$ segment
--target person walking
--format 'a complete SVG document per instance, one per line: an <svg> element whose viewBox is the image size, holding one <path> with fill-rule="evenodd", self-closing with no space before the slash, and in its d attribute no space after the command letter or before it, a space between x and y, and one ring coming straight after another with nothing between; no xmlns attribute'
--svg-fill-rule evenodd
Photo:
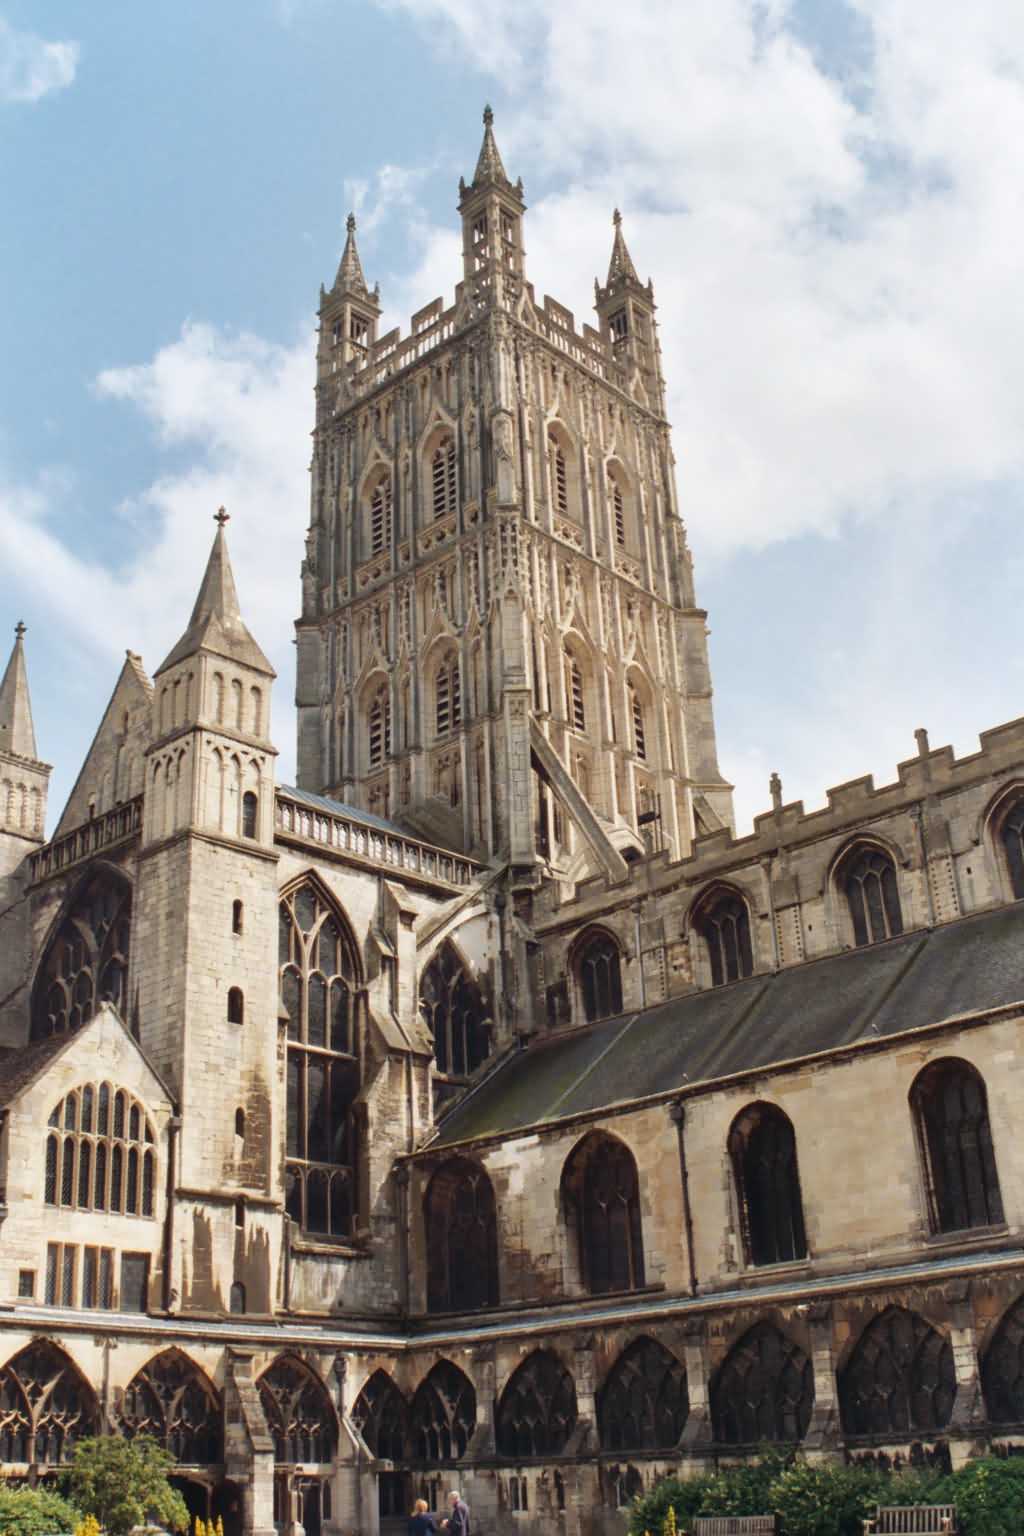
<svg viewBox="0 0 1024 1536"><path fill-rule="evenodd" d="M448 1536L470 1536L470 1519L468 1507L457 1490L453 1490L449 1495L450 1516L442 1522L442 1530L446 1532Z"/></svg>
<svg viewBox="0 0 1024 1536"><path fill-rule="evenodd" d="M437 1526L435 1518L428 1510L427 1502L420 1498L415 1501L412 1512L408 1521L408 1536L437 1536Z"/></svg>

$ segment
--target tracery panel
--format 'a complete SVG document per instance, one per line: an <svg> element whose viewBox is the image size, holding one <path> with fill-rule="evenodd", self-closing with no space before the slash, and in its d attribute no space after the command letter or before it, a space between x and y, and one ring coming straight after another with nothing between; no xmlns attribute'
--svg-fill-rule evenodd
<svg viewBox="0 0 1024 1536"><path fill-rule="evenodd" d="M441 1359L430 1371L415 1393L410 1414L410 1454L413 1459L433 1464L453 1463L464 1456L476 1424L477 1410L475 1390L469 1378L450 1361Z"/></svg>
<svg viewBox="0 0 1024 1536"><path fill-rule="evenodd" d="M484 1168L468 1159L452 1158L440 1166L428 1185L424 1204L427 1251L427 1307L430 1312L465 1311L496 1305L498 1301L498 1262L496 1213L493 1187Z"/></svg>
<svg viewBox="0 0 1024 1536"><path fill-rule="evenodd" d="M353 1405L352 1420L372 1454L378 1459L400 1461L405 1457L408 1431L408 1408L404 1397L394 1381L383 1370L379 1369L370 1376Z"/></svg>
<svg viewBox="0 0 1024 1536"><path fill-rule="evenodd" d="M420 1004L424 1019L434 1041L435 1060L440 1073L465 1078L475 1071L490 1054L491 1019L481 990L468 974L453 945L446 941L426 968L421 981Z"/></svg>
<svg viewBox="0 0 1024 1536"><path fill-rule="evenodd" d="M574 1382L568 1370L552 1351L537 1350L525 1359L511 1377L502 1394L497 1408L496 1425L498 1454L520 1461L530 1458L560 1454L565 1448L577 1422L577 1403Z"/></svg>
<svg viewBox="0 0 1024 1536"><path fill-rule="evenodd" d="M844 862L842 877L857 946L872 944L903 934L903 924L895 866L889 854L873 845L853 850Z"/></svg>
<svg viewBox="0 0 1024 1536"><path fill-rule="evenodd" d="M711 1408L714 1438L719 1444L754 1445L762 1443L796 1443L803 1439L809 1425L813 1399L813 1374L811 1364L800 1347L767 1322L755 1325L735 1344L714 1379L711 1391Z"/></svg>
<svg viewBox="0 0 1024 1536"><path fill-rule="evenodd" d="M1024 1296L1008 1309L998 1327L982 1362L982 1385L988 1416L992 1422L1000 1424L1024 1424Z"/></svg>
<svg viewBox="0 0 1024 1536"><path fill-rule="evenodd" d="M854 1436L900 1437L912 1433L934 1433L949 1424L956 1387L951 1342L917 1314L896 1306L880 1314L864 1331L839 1378L840 1411L845 1432Z"/></svg>
<svg viewBox="0 0 1024 1536"><path fill-rule="evenodd" d="M933 1062L919 1074L910 1093L924 1159L931 1220L935 1232L955 1231L1002 1223L1004 1215L992 1139L984 1079L969 1063L954 1058Z"/></svg>
<svg viewBox="0 0 1024 1536"><path fill-rule="evenodd" d="M562 1184L566 1216L574 1227L581 1279L591 1294L633 1289L644 1285L644 1261L638 1176L635 1160L627 1145L616 1139L597 1132L586 1137L567 1159Z"/></svg>
<svg viewBox="0 0 1024 1536"><path fill-rule="evenodd" d="M112 872L104 870L85 881L43 955L33 994L31 1036L34 1041L55 1034L75 1032L94 1015L101 1003L109 1001L124 1015L131 922L131 887Z"/></svg>
<svg viewBox="0 0 1024 1536"><path fill-rule="evenodd" d="M337 1422L333 1406L323 1384L305 1364L296 1357L279 1357L258 1381L261 1404L274 1445L276 1462L290 1464L328 1463L333 1460L337 1447Z"/></svg>
<svg viewBox="0 0 1024 1536"><path fill-rule="evenodd" d="M98 1432L98 1407L94 1394L66 1354L47 1341L38 1340L25 1347L0 1370L0 1461L55 1466L70 1462L76 1442Z"/></svg>
<svg viewBox="0 0 1024 1536"><path fill-rule="evenodd" d="M129 1440L138 1435L151 1436L167 1449L179 1464L190 1465L218 1464L224 1460L222 1412L219 1396L202 1371L178 1350L171 1348L154 1357L135 1376L125 1391L117 1412L121 1431Z"/></svg>
<svg viewBox="0 0 1024 1536"><path fill-rule="evenodd" d="M612 1367L598 1398L597 1409L599 1436L602 1449L607 1451L668 1450L678 1445L689 1413L689 1404L685 1369L675 1356L651 1337L641 1337L626 1348Z"/></svg>
<svg viewBox="0 0 1024 1536"><path fill-rule="evenodd" d="M84 1085L69 1092L55 1107L48 1119L44 1172L44 1201L48 1205L149 1217L153 1216L156 1173L156 1151L154 1131L144 1107L129 1093L106 1082Z"/></svg>

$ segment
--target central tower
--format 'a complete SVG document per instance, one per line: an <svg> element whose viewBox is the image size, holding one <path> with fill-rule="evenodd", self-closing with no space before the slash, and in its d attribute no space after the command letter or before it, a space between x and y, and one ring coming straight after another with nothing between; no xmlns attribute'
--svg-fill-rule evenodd
<svg viewBox="0 0 1024 1536"><path fill-rule="evenodd" d="M438 298L412 317L412 333L378 335L379 295L364 279L352 217L334 285L321 291L310 525L302 571L302 617L297 621L299 784L402 822L420 835L525 869L540 863L568 881L602 870L615 877L646 846L684 855L694 835L732 822L731 793L717 766L704 614L695 604L690 557L678 512L652 286L638 280L617 212L607 281L595 284L597 324L577 331L572 313L549 297L539 304L525 271L523 186L506 175L488 111L473 181L460 184L464 271L451 309Z"/></svg>

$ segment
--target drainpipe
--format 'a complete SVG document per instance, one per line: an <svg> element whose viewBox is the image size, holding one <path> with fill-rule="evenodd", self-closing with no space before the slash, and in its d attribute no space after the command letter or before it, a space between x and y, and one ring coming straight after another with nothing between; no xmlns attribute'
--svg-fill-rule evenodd
<svg viewBox="0 0 1024 1536"><path fill-rule="evenodd" d="M182 1123L180 1116L171 1116L168 1126L168 1146L165 1199L166 1204L164 1226L162 1305L165 1312L171 1312L174 1295L172 1275L176 1173L178 1138Z"/></svg>
<svg viewBox="0 0 1024 1536"><path fill-rule="evenodd" d="M688 1263L688 1282L690 1296L697 1296L697 1279L694 1244L694 1229L689 1187L688 1169L685 1148L685 1104L681 1101L675 1101L669 1105L669 1114L676 1126L679 1158L684 1226L686 1236Z"/></svg>

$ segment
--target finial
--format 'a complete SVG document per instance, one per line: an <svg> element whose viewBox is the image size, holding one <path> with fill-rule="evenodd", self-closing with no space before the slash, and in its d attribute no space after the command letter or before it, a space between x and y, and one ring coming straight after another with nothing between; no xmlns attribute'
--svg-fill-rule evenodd
<svg viewBox="0 0 1024 1536"><path fill-rule="evenodd" d="M354 212L349 212L346 222L346 228L349 234L354 232L356 228L356 220Z"/></svg>
<svg viewBox="0 0 1024 1536"><path fill-rule="evenodd" d="M619 209L616 207L613 212L613 226L617 229L622 225L622 215Z"/></svg>
<svg viewBox="0 0 1024 1536"><path fill-rule="evenodd" d="M493 111L489 103L484 107L483 118L483 124L488 128L492 126L494 117Z"/></svg>
<svg viewBox="0 0 1024 1536"><path fill-rule="evenodd" d="M773 807L773 811L778 812L782 810L783 803L782 794L782 784L780 776L777 772L773 772L770 777L769 786Z"/></svg>
<svg viewBox="0 0 1024 1536"><path fill-rule="evenodd" d="M19 620L15 627L16 640L20 641L26 632L26 626L23 621Z"/></svg>
<svg viewBox="0 0 1024 1536"><path fill-rule="evenodd" d="M225 524L230 520L230 516L223 505L222 505L214 516L214 520L222 530Z"/></svg>
<svg viewBox="0 0 1024 1536"><path fill-rule="evenodd" d="M914 734L919 756L924 757L928 755L930 750L928 731L924 728L919 728L915 730Z"/></svg>

